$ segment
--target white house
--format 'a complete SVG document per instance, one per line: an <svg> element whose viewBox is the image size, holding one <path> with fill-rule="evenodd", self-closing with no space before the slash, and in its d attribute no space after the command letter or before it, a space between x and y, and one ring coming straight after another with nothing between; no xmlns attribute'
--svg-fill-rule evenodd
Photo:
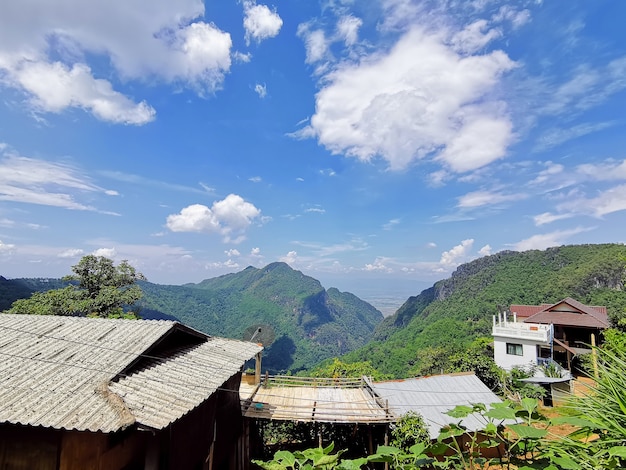
<svg viewBox="0 0 626 470"><path fill-rule="evenodd" d="M578 355L588 353L599 337L602 330L610 326L607 314L606 307L585 305L571 298L566 298L554 304L544 304L535 306L523 305L511 305L509 312L501 313L493 318L494 358L497 365L508 370L516 366L524 367L533 366L554 360L562 366L571 371L573 358Z"/></svg>

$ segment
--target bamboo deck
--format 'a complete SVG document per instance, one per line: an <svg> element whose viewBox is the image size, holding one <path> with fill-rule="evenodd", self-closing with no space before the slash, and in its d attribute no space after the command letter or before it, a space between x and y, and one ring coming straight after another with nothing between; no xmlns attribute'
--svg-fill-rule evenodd
<svg viewBox="0 0 626 470"><path fill-rule="evenodd" d="M267 377L258 387L246 386L241 388L243 410L245 417L252 418L274 420L284 420L305 422L382 424L394 421L380 398L376 397L367 384L359 379L325 379L277 376L279 377Z"/></svg>

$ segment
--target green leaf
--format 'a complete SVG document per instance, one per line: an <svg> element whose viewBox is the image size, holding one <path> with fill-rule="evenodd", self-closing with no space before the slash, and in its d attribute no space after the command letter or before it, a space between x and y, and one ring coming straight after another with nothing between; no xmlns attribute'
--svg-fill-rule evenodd
<svg viewBox="0 0 626 470"><path fill-rule="evenodd" d="M622 458L626 458L626 446L615 446L610 448L609 449L609 455L612 456Z"/></svg>
<svg viewBox="0 0 626 470"><path fill-rule="evenodd" d="M420 456L422 454L423 454L427 446L425 443L416 443L416 444L410 447L409 450L410 453Z"/></svg>
<svg viewBox="0 0 626 470"><path fill-rule="evenodd" d="M376 453L376 454L381 455L393 455L400 454L401 450L395 447L380 445L382 446L378 446Z"/></svg>
<svg viewBox="0 0 626 470"><path fill-rule="evenodd" d="M534 398L523 398L521 401L521 405L524 410L528 412L529 415L532 415L533 412L537 410L538 406L538 400Z"/></svg>
<svg viewBox="0 0 626 470"><path fill-rule="evenodd" d="M540 439L546 436L548 432L547 430L543 429L536 428L531 426L520 424L515 424L513 425L507 426L518 435L522 439L530 438L531 439Z"/></svg>
<svg viewBox="0 0 626 470"><path fill-rule="evenodd" d="M550 460L563 469L570 470L577 470L581 468L579 463L575 462L575 461L568 457L562 457L552 456Z"/></svg>
<svg viewBox="0 0 626 470"><path fill-rule="evenodd" d="M566 424L583 428L594 428L596 427L595 423L583 418L575 416L564 416L560 417L552 418L551 422L553 425L557 425Z"/></svg>
<svg viewBox="0 0 626 470"><path fill-rule="evenodd" d="M274 460L279 462L284 465L289 467L293 467L296 461L296 458L294 454L288 451L282 450L278 450L274 456Z"/></svg>
<svg viewBox="0 0 626 470"><path fill-rule="evenodd" d="M462 418L466 417L471 414L474 410L473 408L465 405L457 405L456 407L445 413L446 414L454 418Z"/></svg>
<svg viewBox="0 0 626 470"><path fill-rule="evenodd" d="M508 408L494 408L484 413L484 416L490 418L500 420L510 419L512 420L516 418L516 414L513 409L506 407Z"/></svg>

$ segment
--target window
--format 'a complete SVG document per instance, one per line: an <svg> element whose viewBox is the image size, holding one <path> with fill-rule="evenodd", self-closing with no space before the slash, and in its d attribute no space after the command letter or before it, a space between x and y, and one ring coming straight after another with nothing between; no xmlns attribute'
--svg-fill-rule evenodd
<svg viewBox="0 0 626 470"><path fill-rule="evenodd" d="M506 343L506 351L508 355L512 355L523 356L523 344Z"/></svg>

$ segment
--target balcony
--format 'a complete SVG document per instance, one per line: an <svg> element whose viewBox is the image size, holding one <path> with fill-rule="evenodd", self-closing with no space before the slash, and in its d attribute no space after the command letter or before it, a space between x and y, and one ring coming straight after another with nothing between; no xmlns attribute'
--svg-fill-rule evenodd
<svg viewBox="0 0 626 470"><path fill-rule="evenodd" d="M502 321L497 323L496 324L495 318L491 334L495 337L501 337L517 339L525 339L547 344L550 340L550 333L551 329L550 325Z"/></svg>

